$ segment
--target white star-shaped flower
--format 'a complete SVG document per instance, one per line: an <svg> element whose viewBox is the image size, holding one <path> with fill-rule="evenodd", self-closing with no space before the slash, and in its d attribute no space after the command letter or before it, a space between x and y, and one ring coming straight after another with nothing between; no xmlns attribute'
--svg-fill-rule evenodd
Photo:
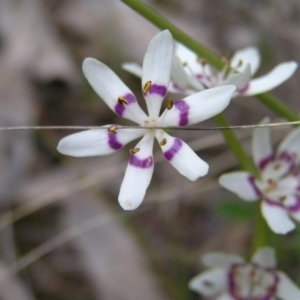
<svg viewBox="0 0 300 300"><path fill-rule="evenodd" d="M214 252L202 255L202 263L211 269L200 274L193 278L189 284L190 289L206 297L213 297L217 300L273 300L277 299L286 300L300 300L300 290L291 280L286 274L280 271L276 270L276 258L274 249L269 247L259 248L254 255L250 263L246 263L242 257L236 255Z"/></svg>
<svg viewBox="0 0 300 300"><path fill-rule="evenodd" d="M115 113L140 125L148 127L147 129L123 129L118 125L106 125L103 129L89 130L73 134L62 139L58 146L58 151L64 154L78 157L110 154L118 150L128 143L137 138L142 137L136 147L130 150L131 155L129 161L121 187L118 199L123 209L128 210L136 209L142 202L151 180L154 168L153 151L153 140L157 139L165 157L182 175L193 181L208 173L208 164L200 159L188 145L180 139L171 136L162 130L155 128L161 126L182 126L191 125L215 116L224 110L230 102L231 97L236 87L232 85L219 87L194 94L174 103L169 99L167 103L167 109L159 116L161 106L168 89L173 51L173 40L169 31L165 30L154 37L150 43L144 58L142 77L142 88L148 111L148 117L140 107L135 96L113 71L104 64L92 58L85 59L83 63L83 71L88 81L97 93Z"/></svg>
<svg viewBox="0 0 300 300"><path fill-rule="evenodd" d="M276 153L274 153L270 142L270 133L268 128L257 128L254 130L252 144L253 159L260 173L259 179L247 172L243 171L225 174L220 177L219 182L225 188L236 194L242 199L246 201L255 201L262 197L261 207L262 213L268 224L275 233L284 234L294 229L295 225L292 219L300 222L300 175L297 170L300 160L300 126L290 132L283 140L278 147Z"/></svg>
<svg viewBox="0 0 300 300"><path fill-rule="evenodd" d="M294 73L297 67L297 63L293 61L279 64L271 71L265 75L254 79L250 79L256 72L260 64L260 55L256 47L250 47L237 51L229 61L226 66L221 72L209 65L209 62L202 60L193 52L181 44L177 42L172 63L171 79L169 91L176 93L191 94L205 89L228 84L232 84L236 85L237 89L234 96L250 96L266 92L276 87L291 77ZM124 69L137 76L141 77L141 67L135 63L126 63L122 65ZM229 65L231 70L228 69Z"/></svg>

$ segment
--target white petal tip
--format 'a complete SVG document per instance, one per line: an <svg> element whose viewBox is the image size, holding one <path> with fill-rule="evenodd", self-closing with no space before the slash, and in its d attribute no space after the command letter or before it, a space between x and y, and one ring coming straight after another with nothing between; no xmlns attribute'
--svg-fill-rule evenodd
<svg viewBox="0 0 300 300"><path fill-rule="evenodd" d="M140 206L141 202L138 203L130 199L122 200L119 199L119 203L122 208L127 211L131 211L136 209Z"/></svg>

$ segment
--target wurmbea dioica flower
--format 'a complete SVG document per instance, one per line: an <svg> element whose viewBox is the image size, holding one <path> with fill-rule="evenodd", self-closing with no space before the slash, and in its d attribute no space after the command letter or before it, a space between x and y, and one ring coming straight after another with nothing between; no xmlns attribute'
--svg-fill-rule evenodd
<svg viewBox="0 0 300 300"><path fill-rule="evenodd" d="M166 30L154 36L144 57L142 79L142 91L148 107L148 117L140 107L135 96L113 71L104 64L92 58L85 59L83 63L83 71L87 79L97 93L115 113L136 123L147 129L124 129L119 125L107 125L101 129L85 131L73 134L62 139L58 146L58 151L64 154L78 157L110 154L118 150L131 141L139 137L143 137L136 147L130 150L131 155L129 161L121 187L118 199L123 209L132 210L138 207L141 203L148 187L154 170L153 151L153 140L157 139L165 157L182 175L193 181L208 173L208 164L200 159L187 144L180 139L171 136L157 127L170 126L182 126L191 125L207 119L218 114L226 108L235 89L233 85L219 87L194 94L174 103L170 98L167 102L167 107L160 117L159 115L162 102L167 93L170 78L170 74L173 51L173 41L170 32Z"/></svg>
<svg viewBox="0 0 300 300"><path fill-rule="evenodd" d="M260 64L260 55L258 51L255 47L250 47L237 51L230 60L228 60L225 68L221 71L216 70L206 60L202 60L193 52L181 44L176 43L175 54L173 58L171 76L172 80L169 87L169 92L191 94L205 89L228 84L232 84L236 85L237 89L234 96L249 96L259 94L270 90L276 87L291 77L297 68L297 63L292 61L279 64L270 72L264 76L253 79L251 78L256 72ZM124 63L123 68L137 76L141 76L141 67L134 63Z"/></svg>
<svg viewBox="0 0 300 300"><path fill-rule="evenodd" d="M259 248L254 255L250 263L246 263L242 257L232 254L219 253L217 252L204 254L202 257L202 263L211 269L200 274L193 278L189 284L190 289L201 294L205 297L212 297L217 300L273 300L277 299L288 300L300 300L300 290L290 279L287 275L280 271L276 270L276 259L274 250L269 247Z"/></svg>
<svg viewBox="0 0 300 300"><path fill-rule="evenodd" d="M259 179L246 171L234 172L222 175L219 180L220 184L227 189L236 194L242 199L246 201L255 201L261 198L261 210L263 215L271 229L276 233L285 234L295 228L295 224L292 220L300 221L300 174L297 170L300 160L300 126L290 132L282 141L279 145L276 152L273 151L270 141L270 133L268 128L256 128L253 134L252 147L253 159L260 173Z"/></svg>

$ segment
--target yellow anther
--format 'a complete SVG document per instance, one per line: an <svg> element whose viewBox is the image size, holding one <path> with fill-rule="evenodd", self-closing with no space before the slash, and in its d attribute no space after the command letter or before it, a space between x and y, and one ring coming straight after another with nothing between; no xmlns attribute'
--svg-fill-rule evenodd
<svg viewBox="0 0 300 300"><path fill-rule="evenodd" d="M243 60L241 58L238 63L237 67L241 67L243 64Z"/></svg>
<svg viewBox="0 0 300 300"><path fill-rule="evenodd" d="M183 66L187 66L189 64L186 62L187 61L183 62L182 63Z"/></svg>
<svg viewBox="0 0 300 300"><path fill-rule="evenodd" d="M281 168L281 164L279 163L275 165L274 168L275 170L279 170Z"/></svg>
<svg viewBox="0 0 300 300"><path fill-rule="evenodd" d="M204 66L208 64L208 60L207 59L203 59L201 62L202 66Z"/></svg>
<svg viewBox="0 0 300 300"><path fill-rule="evenodd" d="M153 83L151 81L147 81L144 86L143 90L144 94L147 94L151 87L151 83Z"/></svg>
<svg viewBox="0 0 300 300"><path fill-rule="evenodd" d="M135 154L140 151L140 148L133 148L128 151L132 154Z"/></svg>
<svg viewBox="0 0 300 300"><path fill-rule="evenodd" d="M128 100L121 96L122 97L118 97L118 103L123 105L124 104L128 104Z"/></svg>
<svg viewBox="0 0 300 300"><path fill-rule="evenodd" d="M165 137L163 140L159 142L160 146L163 146L167 144L167 140Z"/></svg>
<svg viewBox="0 0 300 300"><path fill-rule="evenodd" d="M284 202L287 198L287 196L283 196L278 199L282 202Z"/></svg>
<svg viewBox="0 0 300 300"><path fill-rule="evenodd" d="M110 134L115 135L116 133L116 129L117 127L113 125L113 127L112 125L109 129Z"/></svg>
<svg viewBox="0 0 300 300"><path fill-rule="evenodd" d="M170 98L169 98L166 103L166 106L168 110L172 109L174 103L172 99Z"/></svg>
<svg viewBox="0 0 300 300"><path fill-rule="evenodd" d="M294 152L292 153L292 154L295 160L296 158L297 160L298 156L296 152Z"/></svg>
<svg viewBox="0 0 300 300"><path fill-rule="evenodd" d="M272 179L268 179L267 181L268 185L269 185L265 191L267 193L269 193L273 191L277 188L277 184L276 181L275 181Z"/></svg>

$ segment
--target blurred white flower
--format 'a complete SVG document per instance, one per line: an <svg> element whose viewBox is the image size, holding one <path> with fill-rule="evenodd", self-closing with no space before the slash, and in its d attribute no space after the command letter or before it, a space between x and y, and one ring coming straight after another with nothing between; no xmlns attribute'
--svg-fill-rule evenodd
<svg viewBox="0 0 300 300"><path fill-rule="evenodd" d="M169 91L176 93L191 94L205 89L228 84L232 84L236 85L237 89L234 96L250 96L266 92L276 87L291 77L294 73L297 67L297 63L293 61L279 64L271 71L265 75L254 79L250 79L256 72L260 64L260 55L256 47L249 47L236 52L223 70L219 71L209 65L209 62L202 60L193 52L181 44L176 42L175 53L172 63L171 77L172 81L170 82ZM141 67L135 63L126 63L122 65L124 69L137 76L141 77Z"/></svg>
<svg viewBox="0 0 300 300"><path fill-rule="evenodd" d="M225 188L236 194L242 199L246 201L255 201L262 197L261 207L262 213L268 224L275 233L284 234L294 229L295 225L292 219L300 222L300 175L297 169L300 159L300 126L290 132L281 142L276 152L273 151L270 141L270 133L268 128L256 128L253 134L252 147L253 159L260 173L259 179L247 172L243 171L225 174L220 177L219 182Z"/></svg>
<svg viewBox="0 0 300 300"><path fill-rule="evenodd" d="M287 275L280 271L276 270L276 263L275 250L269 247L259 248L254 255L250 263L247 264L240 256L229 254L215 252L202 255L202 263L211 269L200 274L195 277L190 281L189 286L192 290L199 293L205 297L213 297L217 300L273 300L277 299L288 300L300 300L300 290L290 279Z"/></svg>
<svg viewBox="0 0 300 300"><path fill-rule="evenodd" d="M140 107L136 98L129 88L125 85L113 71L104 64L92 58L87 58L83 63L83 71L87 79L97 93L115 113L134 122L148 129L123 129L118 125L107 125L102 129L85 131L73 134L62 139L58 146L58 151L64 154L78 157L102 155L113 153L136 138L143 137L136 147L130 150L131 155L121 187L118 199L123 209L128 210L136 209L142 202L151 180L154 168L153 153L153 140L157 139L165 157L181 174L193 181L208 173L208 164L200 159L188 145L180 139L172 137L162 130L155 127L164 126L182 126L191 125L207 119L218 114L226 108L230 101L232 95L235 90L235 86L231 85L219 87L194 94L174 103L170 98L167 102L167 107L160 117L159 115L162 102L168 90L173 51L173 40L169 31L165 30L154 37L150 43L144 58L142 75L142 88L144 97L146 101L149 117Z"/></svg>

